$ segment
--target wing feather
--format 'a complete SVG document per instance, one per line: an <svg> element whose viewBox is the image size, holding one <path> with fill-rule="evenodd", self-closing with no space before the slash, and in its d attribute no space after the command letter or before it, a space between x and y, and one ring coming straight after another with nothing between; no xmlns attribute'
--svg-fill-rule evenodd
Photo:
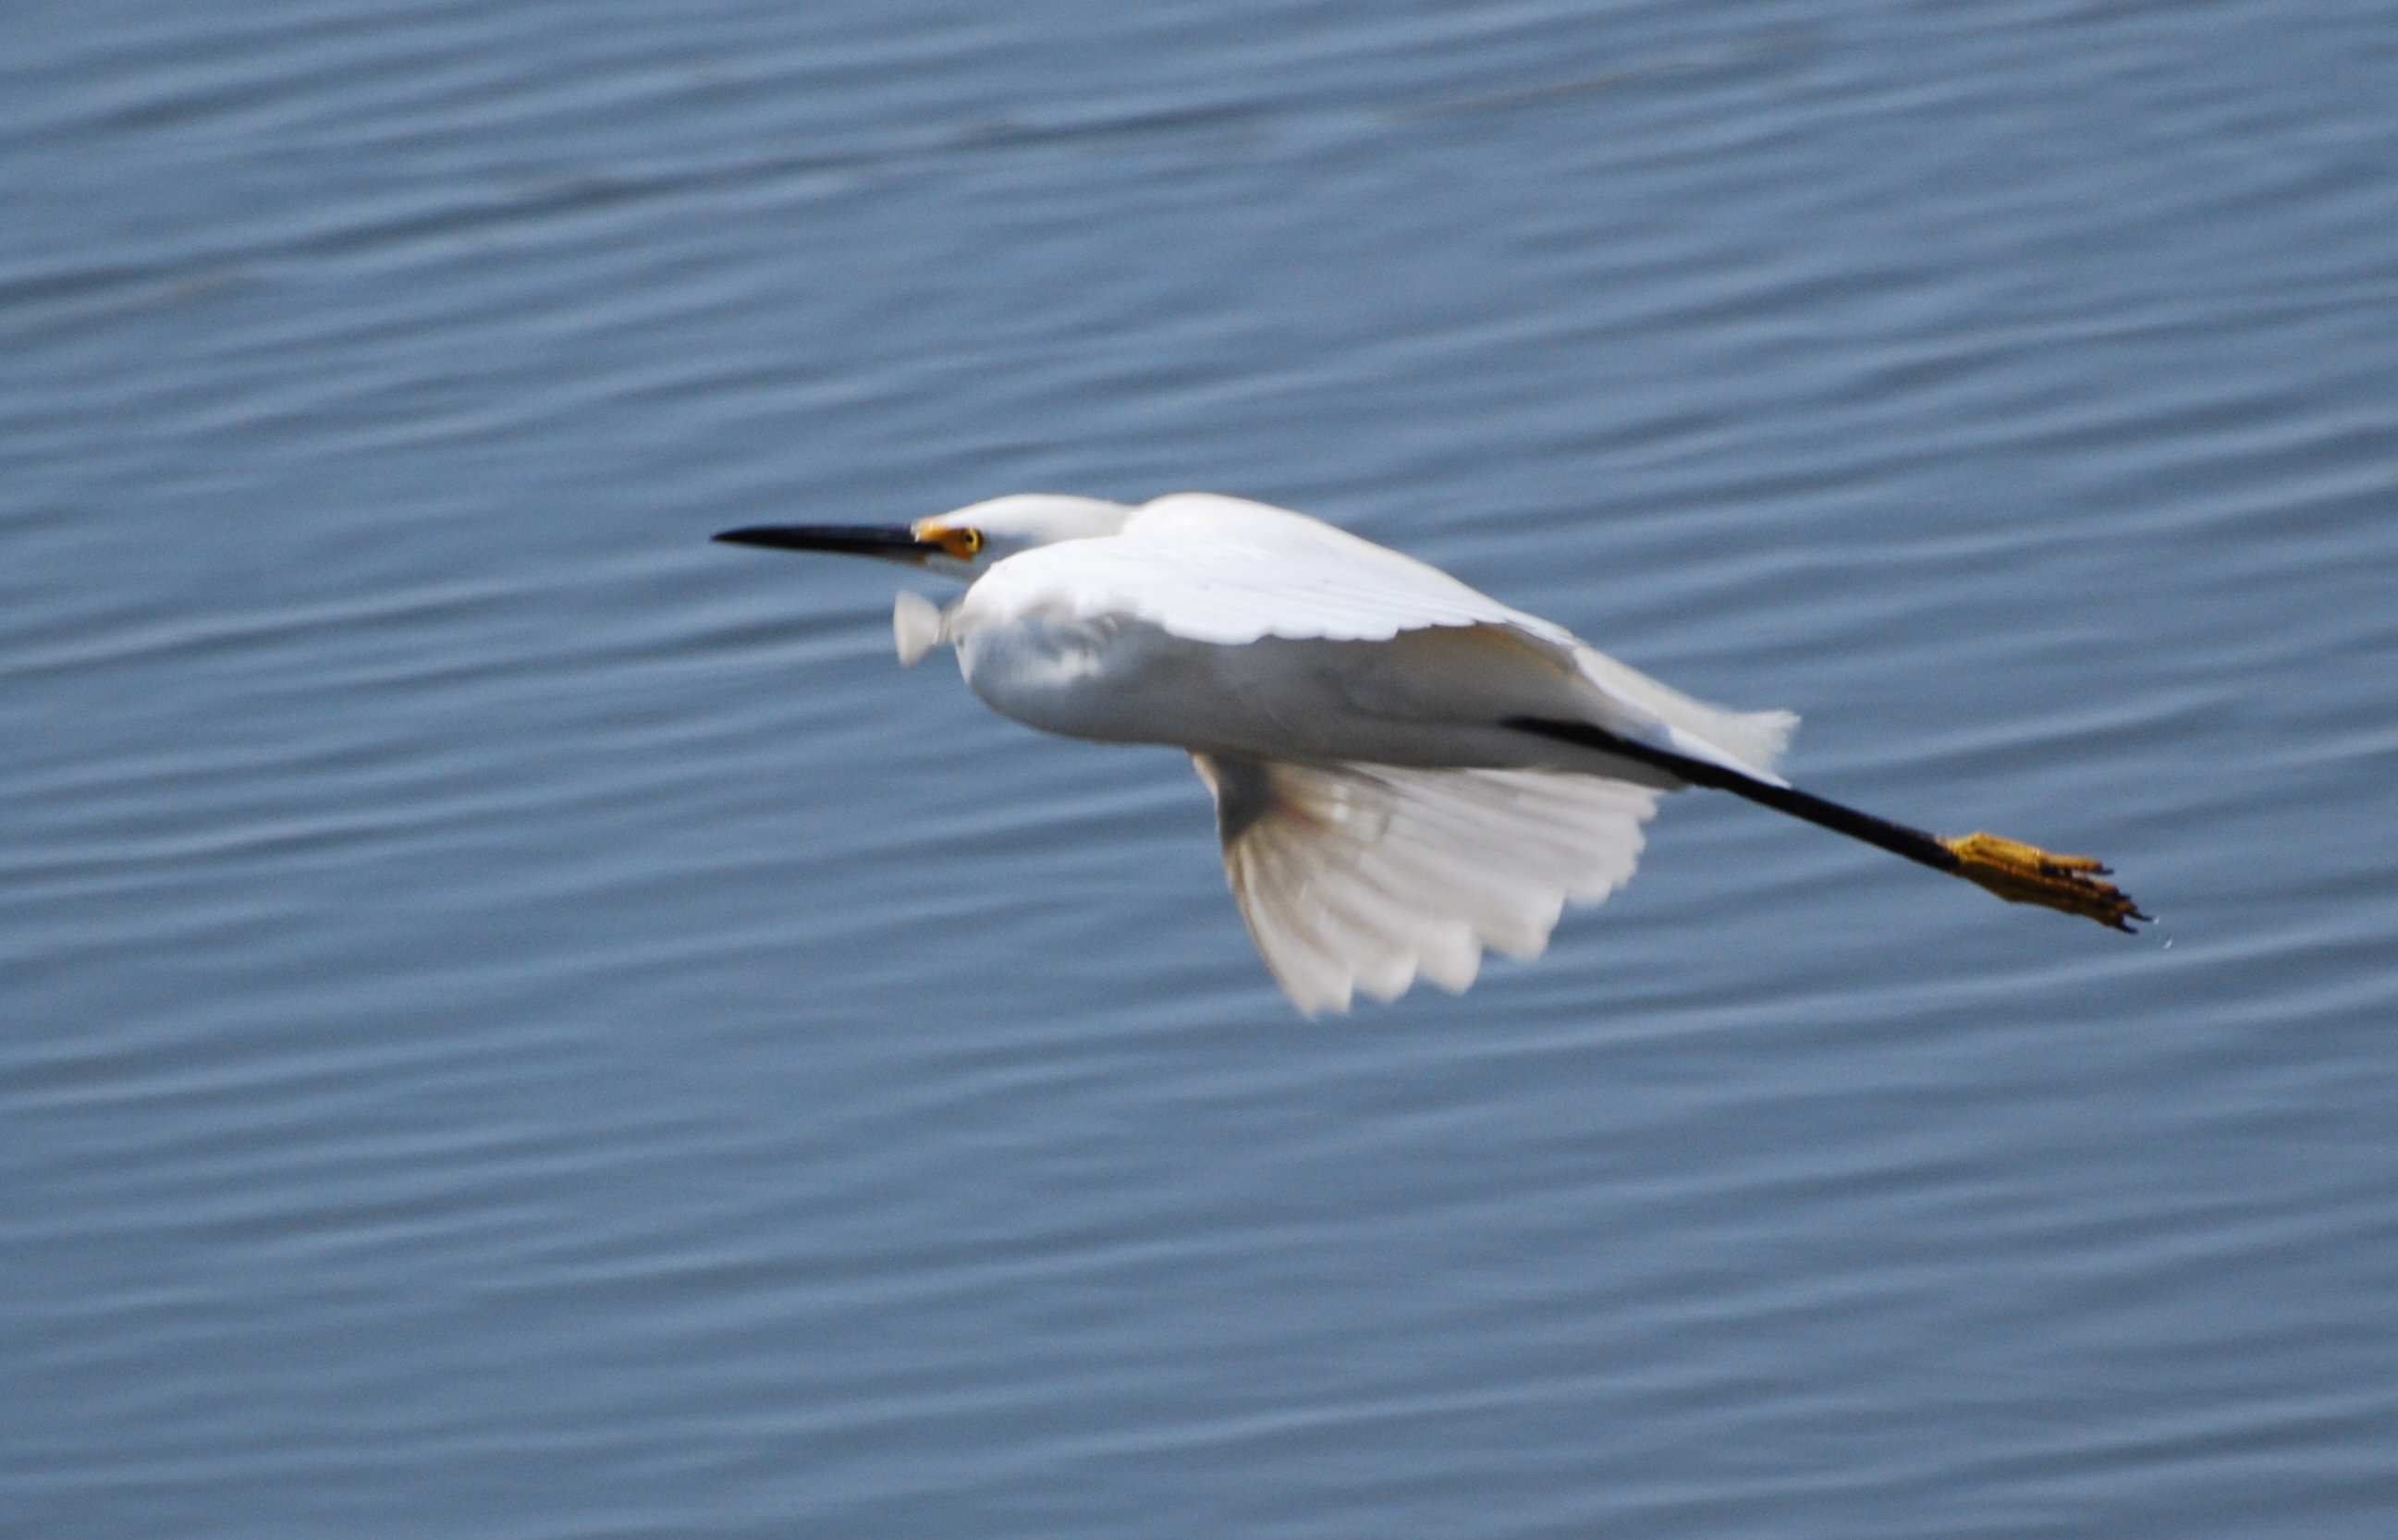
<svg viewBox="0 0 2398 1540"><path fill-rule="evenodd" d="M1632 874L1658 791L1600 777L1543 771L1308 764L1193 754L1194 765L1216 795L1229 883L1262 960L1301 1011L1347 1010L1355 991L1394 999L1421 977L1456 993L1471 987L1486 947L1522 958L1539 955L1567 902L1597 902Z"/></svg>
<svg viewBox="0 0 2398 1540"><path fill-rule="evenodd" d="M975 586L974 605L992 624L1031 618L1140 619L1188 641L1236 646L1272 636L1291 640L1381 641L1407 630L1434 627L1506 625L1562 651L1574 643L1565 629L1501 603L1436 569L1312 518L1243 499L1209 493L1182 493L1157 499L1137 509L1116 536L1037 547L995 564Z"/></svg>

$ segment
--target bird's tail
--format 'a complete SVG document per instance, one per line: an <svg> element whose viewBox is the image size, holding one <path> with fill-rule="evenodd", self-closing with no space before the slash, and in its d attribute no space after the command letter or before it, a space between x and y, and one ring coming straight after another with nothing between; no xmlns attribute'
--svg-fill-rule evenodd
<svg viewBox="0 0 2398 1540"><path fill-rule="evenodd" d="M1583 676L1610 696L1630 702L1665 724L1685 751L1697 750L1702 758L1731 763L1772 777L1800 719L1788 710L1740 712L1701 702L1585 645L1576 648L1576 660Z"/></svg>
<svg viewBox="0 0 2398 1540"><path fill-rule="evenodd" d="M1547 771L1303 764L1222 755L1193 754L1194 766L1215 795L1228 881L1260 956L1300 1011L1347 1010L1356 989L1387 1001L1405 992L1419 975L1452 992L1463 992L1476 977L1485 946L1522 959L1540 954L1567 901L1596 902L1631 877L1659 792L1622 781Z"/></svg>

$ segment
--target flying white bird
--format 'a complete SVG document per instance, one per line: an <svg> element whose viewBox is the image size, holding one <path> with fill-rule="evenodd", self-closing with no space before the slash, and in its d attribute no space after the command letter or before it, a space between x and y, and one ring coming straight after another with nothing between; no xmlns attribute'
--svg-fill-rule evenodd
<svg viewBox="0 0 2398 1540"><path fill-rule="evenodd" d="M1498 602L1432 567L1302 515L1231 496L1184 493L1138 506L1049 493L1004 496L900 527L757 526L720 533L715 540L773 548L860 554L921 565L971 584L946 610L903 591L894 615L901 662L950 644L970 689L996 710L1037 729L1082 738L1182 747L1214 795L1229 884L1265 966L1302 1013L1348 1008L1354 990L1390 1000L1421 976L1455 993L1471 986L1486 946L1519 958L1538 955L1567 902L1596 903L1631 876L1658 794L1693 785L1725 790L1976 883L2008 900L2041 904L2127 931L2145 916L2097 863L1981 833L1944 839L1797 790L1772 770L1798 719L1788 712L1732 713L1689 698L1584 645L1563 628Z"/></svg>

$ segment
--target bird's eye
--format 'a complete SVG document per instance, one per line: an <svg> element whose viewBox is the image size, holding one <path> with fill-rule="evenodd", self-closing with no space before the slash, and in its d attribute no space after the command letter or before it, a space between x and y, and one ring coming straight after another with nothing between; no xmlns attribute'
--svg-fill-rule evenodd
<svg viewBox="0 0 2398 1540"><path fill-rule="evenodd" d="M945 528L931 533L931 538L940 546L947 554L959 561L969 561L982 549L984 539L977 530L967 528Z"/></svg>

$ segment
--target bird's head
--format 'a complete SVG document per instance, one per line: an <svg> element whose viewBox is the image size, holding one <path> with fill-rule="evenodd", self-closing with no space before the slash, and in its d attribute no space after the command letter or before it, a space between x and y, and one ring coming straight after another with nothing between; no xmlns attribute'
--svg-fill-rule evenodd
<svg viewBox="0 0 2398 1540"><path fill-rule="evenodd" d="M1019 493L984 501L902 526L765 525L729 530L712 537L717 541L772 548L859 554L917 565L971 581L997 561L1023 550L1061 541L1111 535L1120 532L1133 509L1106 500L1059 494Z"/></svg>

